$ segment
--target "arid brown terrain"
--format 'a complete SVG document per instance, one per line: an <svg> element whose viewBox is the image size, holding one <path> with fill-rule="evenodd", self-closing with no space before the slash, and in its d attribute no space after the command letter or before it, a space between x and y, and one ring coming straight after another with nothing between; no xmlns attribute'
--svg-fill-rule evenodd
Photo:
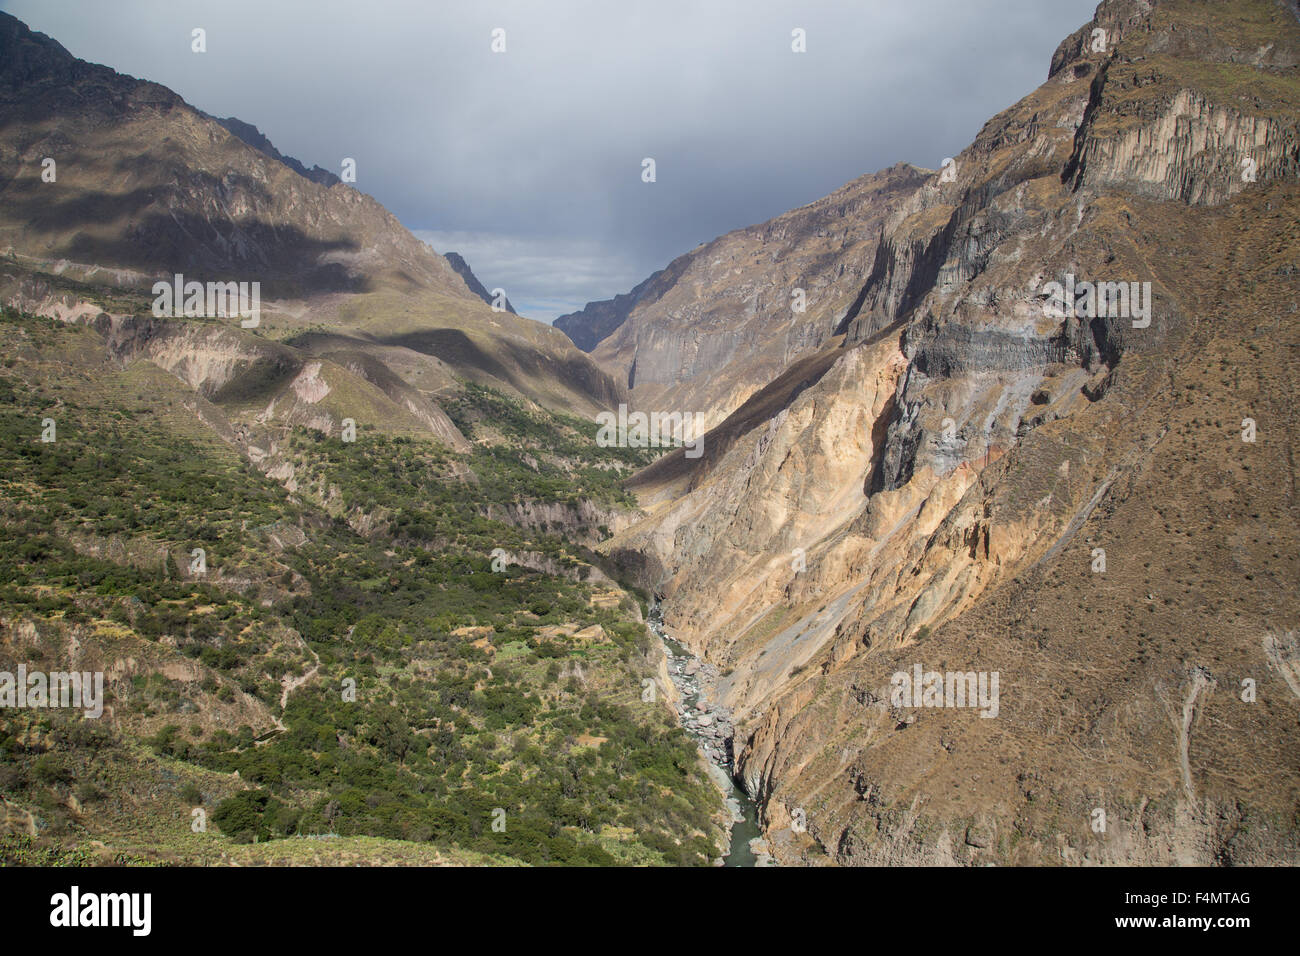
<svg viewBox="0 0 1300 956"><path fill-rule="evenodd" d="M811 863L1300 863L1300 505L1296 497L1294 402L1300 365L1300 186L1300 17L1283 0L1109 0L1053 54L1046 83L989 122L950 167L926 174L900 166L777 220L721 239L671 265L592 353L647 407L699 407L719 420L696 461L678 454L647 467L631 484L649 515L607 546L666 601L666 625L724 674L717 692L737 718L737 764L780 861ZM1000 676L997 717L969 709L897 706L890 678L915 669ZM1124 283L1132 301L1065 313L1050 283ZM808 315L789 314L790 288L809 289ZM805 218L799 234L838 237L792 244L784 227ZM862 205L840 206L844 193L866 194Z"/></svg>

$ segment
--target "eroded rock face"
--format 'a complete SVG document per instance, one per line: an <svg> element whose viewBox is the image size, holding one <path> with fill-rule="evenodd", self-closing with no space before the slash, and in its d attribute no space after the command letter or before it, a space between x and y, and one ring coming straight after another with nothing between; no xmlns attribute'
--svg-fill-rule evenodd
<svg viewBox="0 0 1300 956"><path fill-rule="evenodd" d="M1292 716L1295 698L1263 639L1300 615L1297 520L1288 407L1297 337L1295 264L1299 24L1286 3L1227 4L1103 2L1095 19L1059 47L1047 83L985 126L946 181L938 174L892 203L859 296L842 318L844 342L824 340L827 369L796 387L754 395L706 438L701 460L657 463L634 483L650 517L618 536L614 551L643 556L635 571L666 596L666 621L676 635L719 668L723 701L737 720L737 769L760 804L775 854L787 862L902 863L1299 862L1300 761L1293 718L1240 700L1241 679L1268 673L1269 695ZM996 718L967 709L900 706L891 698L892 674L923 670L1001 675ZM1063 314L1048 308L1047 283L1081 280L1149 283L1148 314ZM1278 408L1275 445L1242 442L1239 423ZM601 350L636 338L635 313ZM1256 161L1255 181L1240 179L1243 158ZM807 818L807 834L789 828L795 809ZM1090 45L1095 29L1108 31L1104 51Z"/></svg>
<svg viewBox="0 0 1300 956"><path fill-rule="evenodd" d="M905 163L859 179L827 197L759 225L729 233L681 257L626 295L604 303L596 303L555 323L630 388L633 406L652 410L693 412L702 415L710 427L720 422L791 363L820 350L837 335L847 315L853 310L872 262L883 217L898 198L916 188L929 174Z"/></svg>
<svg viewBox="0 0 1300 956"><path fill-rule="evenodd" d="M603 508L586 499L576 503L527 501L501 504L489 503L486 508L487 516L519 527L564 534L567 539L593 545L602 540L601 527L615 533L629 524L631 519L627 512L612 508ZM547 573L557 573L548 569Z"/></svg>
<svg viewBox="0 0 1300 956"><path fill-rule="evenodd" d="M146 358L175 375L206 398L216 397L241 373L258 364L277 372L277 377L296 375L303 367L302 359L286 347L245 335L230 328L212 324L184 323L163 319L128 317L110 317L106 315L94 321L95 327L104 335L109 353L118 362L125 364L140 358Z"/></svg>
<svg viewBox="0 0 1300 956"><path fill-rule="evenodd" d="M396 375L385 363L362 353L332 352L318 359L295 348L260 338L241 330L217 324L103 314L87 322L103 334L110 359L122 365L145 359L177 377L196 392L205 414L225 437L240 444L253 463L277 477L289 479L275 453L285 426L302 425L337 435L344 418L379 421L394 431L426 435L461 453L471 446L437 403ZM242 426L232 428L221 407L253 411Z"/></svg>

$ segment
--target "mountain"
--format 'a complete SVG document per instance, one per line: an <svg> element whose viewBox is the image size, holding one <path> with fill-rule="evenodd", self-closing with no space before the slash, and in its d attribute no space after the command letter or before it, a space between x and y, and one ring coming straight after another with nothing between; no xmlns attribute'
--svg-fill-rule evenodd
<svg viewBox="0 0 1300 956"><path fill-rule="evenodd" d="M252 147L284 164L302 176L324 186L331 186L341 183L339 177L327 170L315 165L309 169L297 159L283 155L257 127L233 117L223 119L209 116L214 121Z"/></svg>
<svg viewBox="0 0 1300 956"><path fill-rule="evenodd" d="M600 342L611 334L624 323L635 306L647 295L664 271L660 270L633 288L629 293L617 295L611 299L588 302L582 310L557 317L553 324L560 329L584 352L592 352Z"/></svg>
<svg viewBox="0 0 1300 956"><path fill-rule="evenodd" d="M1106 0L1050 57L1043 84L990 120L952 162L933 172L902 163L679 257L628 293L565 317L563 331L490 309L462 274L351 185L317 183L158 86L74 59L53 41L0 14L0 451L0 672L68 667L105 675L104 718L6 706L0 714L0 863L349 863L712 864L732 821L696 738L724 755L758 810L763 854L787 865L1300 864L1300 529L1294 405L1300 353L1300 7L1292 0ZM601 445L592 414L618 404L704 416L699 455ZM181 271L193 279L261 282L262 320L152 314L153 284ZM667 654L647 623L653 606L693 658ZM708 701L687 708L668 674Z"/></svg>
<svg viewBox="0 0 1300 956"><path fill-rule="evenodd" d="M682 256L622 297L593 304L554 323L630 390L633 403L648 409L691 411L711 428L798 358L820 351L842 332L849 312L855 307L873 260L884 218L902 197L917 189L928 173L901 163L891 169L856 180L827 197L759 225L729 233Z"/></svg>
<svg viewBox="0 0 1300 956"><path fill-rule="evenodd" d="M493 297L478 279L464 258L455 252L447 252L442 255L451 266L461 277L472 292L486 303L492 305L494 301ZM507 297L504 302L504 311L513 314L517 314Z"/></svg>
<svg viewBox="0 0 1300 956"><path fill-rule="evenodd" d="M379 203L345 184L326 185L303 177L259 135L239 123L237 136L166 88L78 60L56 43L8 15L0 15L0 161L6 172L0 180L0 297L37 311L99 312L86 288L124 314L148 311L153 283L179 273L197 281L259 281L262 301L260 333L289 343L297 335L307 359L335 353L361 354L399 366L400 375L429 396L454 392L456 378L467 378L563 410L588 416L617 401L622 390L559 333L545 324L491 311L443 258L413 236ZM49 159L56 180L42 181ZM171 326L152 326L169 335Z"/></svg>
<svg viewBox="0 0 1300 956"><path fill-rule="evenodd" d="M149 351L153 338L106 315L86 323L42 317L4 306L0 321L8 346L0 378L0 861L7 865L614 865L707 865L724 852L729 816L703 762L664 700L644 702L641 689L666 671L662 648L647 638L642 598L608 578L587 548L630 520L636 506L618 484L647 453L598 446L594 425L472 383L446 402L450 433L376 419L394 382L341 360L309 361L269 403L251 376L217 385L217 366L237 365L247 344L233 332L207 345L222 357L209 365L201 346L179 337L165 350ZM14 697L30 675L84 674L92 699ZM289 348L269 343L261 381L295 359ZM356 416L351 437L327 416ZM220 327L190 321L195 336Z"/></svg>
<svg viewBox="0 0 1300 956"><path fill-rule="evenodd" d="M0 864L710 865L725 851L729 817L707 767L664 698L644 701L642 688L666 675L666 657L645 626L645 595L612 579L592 548L641 514L621 483L654 454L598 444L594 416L626 393L556 329L488 307L450 264L354 187L304 175L250 126L211 119L165 88L74 59L58 44L0 13L0 326L7 342L0 374ZM179 274L198 282L260 283L260 316L205 301L193 316L157 307L154 286ZM15 704L14 675L94 674L95 706Z"/></svg>
<svg viewBox="0 0 1300 956"><path fill-rule="evenodd" d="M715 422L695 460L679 452L651 464L629 483L648 515L602 546L663 598L666 626L720 674L712 693L734 718L737 771L758 805L769 850L783 863L897 864L1300 863L1300 589L1300 502L1296 498L1294 392L1300 354L1300 227L1300 11L1291 1L1109 0L1054 52L1044 85L989 121L951 167L931 174L900 166L845 187L850 191L679 258L591 352L644 406L707 411ZM997 707L930 707L896 691L919 670L1001 682ZM1106 310L1063 299L1086 282L1111 283ZM812 289L806 316L788 314L789 287Z"/></svg>

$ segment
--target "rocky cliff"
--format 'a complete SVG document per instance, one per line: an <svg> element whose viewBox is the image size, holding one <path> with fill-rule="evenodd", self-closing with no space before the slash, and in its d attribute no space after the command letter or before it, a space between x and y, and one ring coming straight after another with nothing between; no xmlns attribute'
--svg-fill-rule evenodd
<svg viewBox="0 0 1300 956"><path fill-rule="evenodd" d="M631 390L631 402L642 409L698 413L710 427L720 422L795 360L816 353L842 330L847 316L854 311L872 264L883 220L896 203L926 181L928 172L901 163L889 170L860 178L824 198L759 225L729 233L682 256L627 294L558 320L556 324Z"/></svg>
<svg viewBox="0 0 1300 956"><path fill-rule="evenodd" d="M1293 3L1110 0L1055 52L1045 85L988 123L951 169L896 191L878 208L879 238L863 245L859 288L817 326L802 360L764 389L741 395L693 462L679 455L645 470L634 484L650 516L618 536L611 548L664 597L669 630L719 667L721 700L736 715L738 772L760 802L770 842L784 862L899 863L1300 863L1300 781L1290 645L1300 612L1294 418L1287 410L1297 371L1297 186L1300 26ZM613 370L679 398L693 364L636 318L640 307L596 352ZM1000 704L984 718L976 708L914 706L892 693L896 674L923 671L1000 677ZM1085 296L1062 309L1052 284L1113 283L1100 308ZM692 354L735 358L732 338L722 335Z"/></svg>
<svg viewBox="0 0 1300 956"><path fill-rule="evenodd" d="M442 255L450 265L462 278L470 290L483 301L491 306L494 302L494 298L473 272L466 260L456 252L447 252ZM504 301L504 311L513 314L518 314L507 297Z"/></svg>

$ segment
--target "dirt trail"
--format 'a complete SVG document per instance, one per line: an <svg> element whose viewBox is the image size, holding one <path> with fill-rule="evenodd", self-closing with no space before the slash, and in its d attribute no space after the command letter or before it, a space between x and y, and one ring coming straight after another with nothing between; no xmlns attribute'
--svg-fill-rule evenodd
<svg viewBox="0 0 1300 956"><path fill-rule="evenodd" d="M299 677L282 679L282 692L280 700L281 712L286 707L290 694L313 678L318 672L320 668L319 657L313 652L315 663L312 668Z"/></svg>
<svg viewBox="0 0 1300 956"><path fill-rule="evenodd" d="M279 701L281 713L283 713L291 693L315 677L320 669L321 663L319 657L315 652L311 651L315 662L311 669L298 677L291 677L287 675L282 678L282 693ZM282 720L279 713L272 717L275 729L261 736L255 743L259 746L267 742L277 734L288 729Z"/></svg>
<svg viewBox="0 0 1300 956"><path fill-rule="evenodd" d="M1179 755L1181 771L1186 794L1190 803L1194 808L1196 801L1190 769L1189 752L1191 726L1194 720L1196 700L1202 690L1213 687L1215 682L1204 668L1198 666L1193 669L1191 677L1191 686L1182 708L1182 718L1179 730Z"/></svg>

